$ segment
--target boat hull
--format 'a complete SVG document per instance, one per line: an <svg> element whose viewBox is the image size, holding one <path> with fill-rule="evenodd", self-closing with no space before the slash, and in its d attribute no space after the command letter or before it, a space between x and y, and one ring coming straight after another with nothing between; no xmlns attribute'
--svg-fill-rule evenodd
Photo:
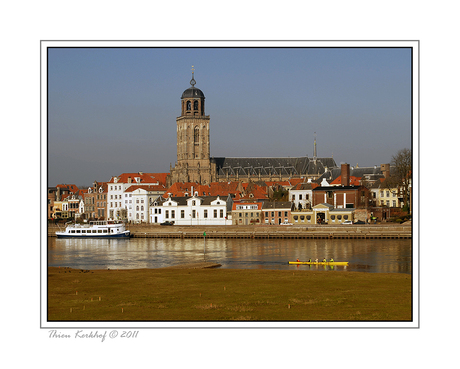
<svg viewBox="0 0 460 369"><path fill-rule="evenodd" d="M300 262L294 261L289 261L289 264L294 265L332 265L330 266L336 265L340 265L344 266L348 265L348 262L317 262L299 261Z"/></svg>
<svg viewBox="0 0 460 369"><path fill-rule="evenodd" d="M81 238L90 239L128 239L132 236L131 235L128 231L128 233L113 234L94 235L88 234L89 235L81 234L74 234L60 233L56 232L57 239L58 238L70 238L77 239Z"/></svg>

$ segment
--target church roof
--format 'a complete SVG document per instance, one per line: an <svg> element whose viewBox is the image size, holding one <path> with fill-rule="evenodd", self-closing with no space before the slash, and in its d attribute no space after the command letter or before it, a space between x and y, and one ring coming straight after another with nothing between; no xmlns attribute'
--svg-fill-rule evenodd
<svg viewBox="0 0 460 369"><path fill-rule="evenodd" d="M215 161L218 174L223 176L227 175L252 176L266 176L271 175L275 176L280 174L284 176L293 175L318 174L323 173L326 167L330 169L338 167L333 158L317 158L316 161L307 157L262 158L237 158L217 157L212 159Z"/></svg>

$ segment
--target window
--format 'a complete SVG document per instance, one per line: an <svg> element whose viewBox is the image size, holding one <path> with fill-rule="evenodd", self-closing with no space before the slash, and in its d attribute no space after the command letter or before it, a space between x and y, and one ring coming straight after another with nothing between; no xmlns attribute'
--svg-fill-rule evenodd
<svg viewBox="0 0 460 369"><path fill-rule="evenodd" d="M171 210L171 218L174 219L175 217L175 210Z"/></svg>
<svg viewBox="0 0 460 369"><path fill-rule="evenodd" d="M207 218L208 216L208 210L204 210L204 218Z"/></svg>
<svg viewBox="0 0 460 369"><path fill-rule="evenodd" d="M217 218L217 209L214 209L214 218Z"/></svg>
<svg viewBox="0 0 460 369"><path fill-rule="evenodd" d="M192 218L196 218L196 210L192 210Z"/></svg>
<svg viewBox="0 0 460 369"><path fill-rule="evenodd" d="M299 194L299 200L302 200L302 194Z"/></svg>
<svg viewBox="0 0 460 369"><path fill-rule="evenodd" d="M165 213L165 219L168 219L169 217L169 210L166 210Z"/></svg>
<svg viewBox="0 0 460 369"><path fill-rule="evenodd" d="M199 129L197 125L194 129L194 144L197 145L199 144Z"/></svg>
<svg viewBox="0 0 460 369"><path fill-rule="evenodd" d="M198 102L196 99L194 102L194 110L197 111L198 109Z"/></svg>
<svg viewBox="0 0 460 369"><path fill-rule="evenodd" d="M185 217L185 210L181 210L181 218L184 219Z"/></svg>
<svg viewBox="0 0 460 369"><path fill-rule="evenodd" d="M223 218L224 217L223 213L223 209L220 209L220 218Z"/></svg>

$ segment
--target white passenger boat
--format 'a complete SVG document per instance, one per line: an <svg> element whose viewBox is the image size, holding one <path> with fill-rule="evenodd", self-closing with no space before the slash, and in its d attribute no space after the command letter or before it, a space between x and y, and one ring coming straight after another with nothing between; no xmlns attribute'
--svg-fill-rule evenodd
<svg viewBox="0 0 460 369"><path fill-rule="evenodd" d="M56 236L59 238L128 238L131 236L130 231L125 229L125 226L123 222L111 221L90 221L89 224L71 224L66 227L65 231L56 232Z"/></svg>

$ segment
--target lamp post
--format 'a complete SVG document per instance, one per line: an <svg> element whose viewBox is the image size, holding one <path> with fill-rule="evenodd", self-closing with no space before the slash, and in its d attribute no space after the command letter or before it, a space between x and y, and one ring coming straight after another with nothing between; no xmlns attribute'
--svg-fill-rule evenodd
<svg viewBox="0 0 460 369"><path fill-rule="evenodd" d="M204 259L205 261L206 246L206 232L203 233L204 239Z"/></svg>

